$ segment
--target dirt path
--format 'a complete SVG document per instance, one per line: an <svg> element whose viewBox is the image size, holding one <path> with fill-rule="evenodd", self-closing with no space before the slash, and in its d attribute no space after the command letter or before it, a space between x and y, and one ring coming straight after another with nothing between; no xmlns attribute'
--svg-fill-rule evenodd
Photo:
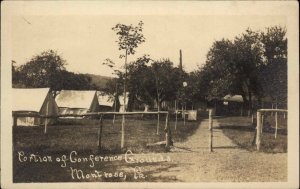
<svg viewBox="0 0 300 189"><path fill-rule="evenodd" d="M228 138L223 133L221 129L214 129L213 136L213 148L214 152L210 153L208 151L208 120L203 120L195 133L189 137L187 141L180 143L175 142L171 153L164 153L163 156L169 156L172 161L158 164L144 166L143 169L148 176L150 181L166 181L170 182L174 181L189 182L207 182L218 181L223 182L227 181L234 182L250 182L263 181L267 182L276 181L287 181L287 154L285 153L270 154L246 151L240 148L236 145ZM214 120L214 127L218 126L218 122Z"/></svg>

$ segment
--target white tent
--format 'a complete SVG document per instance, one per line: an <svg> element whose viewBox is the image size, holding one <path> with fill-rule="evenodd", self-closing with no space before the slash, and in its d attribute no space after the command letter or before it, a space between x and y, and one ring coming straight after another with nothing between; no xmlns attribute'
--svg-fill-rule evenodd
<svg viewBox="0 0 300 189"><path fill-rule="evenodd" d="M124 106L124 95L119 96L120 107L119 112L124 112L126 106L127 108L128 104L129 93L126 93L125 104Z"/></svg>
<svg viewBox="0 0 300 189"><path fill-rule="evenodd" d="M229 101L234 102L243 102L243 97L240 95L225 95L227 96L223 97L223 100L229 102Z"/></svg>
<svg viewBox="0 0 300 189"><path fill-rule="evenodd" d="M115 103L113 98L110 98L110 96L101 91L97 91L98 100L100 108L100 111L113 111L114 107L114 105Z"/></svg>
<svg viewBox="0 0 300 189"><path fill-rule="evenodd" d="M89 91L69 90L61 90L59 94L58 94L56 98L56 102L59 108L59 112L61 115L68 114L76 114L78 115L83 114L89 112L95 112L99 111L99 104L97 96L96 91Z"/></svg>
<svg viewBox="0 0 300 189"><path fill-rule="evenodd" d="M19 89L13 88L12 91L13 102L12 103L12 109L13 113L30 113L40 115L45 115L54 116L58 115L58 108L53 96L51 93L49 88L17 88ZM14 125L31 126L36 126L44 123L45 119L36 117L19 117L15 120ZM52 123L54 122L54 118L50 118L52 119L47 119L47 123Z"/></svg>

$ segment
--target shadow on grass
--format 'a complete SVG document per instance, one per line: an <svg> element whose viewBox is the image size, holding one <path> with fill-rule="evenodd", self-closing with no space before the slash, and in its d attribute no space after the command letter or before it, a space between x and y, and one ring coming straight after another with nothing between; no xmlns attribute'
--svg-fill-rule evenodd
<svg viewBox="0 0 300 189"><path fill-rule="evenodd" d="M61 168L59 164L55 163L51 164L44 164L36 163L26 164L18 162L18 152L23 151L26 155L31 153L48 156L59 157L63 155L68 156L72 151L76 151L79 157L85 157L91 154L98 155L105 155L124 154L127 150L131 150L134 154L143 153L169 152L164 145L160 145L147 147L147 144L151 144L166 140L164 129L165 125L163 121L161 122L158 136L156 133L156 120L134 120L130 119L126 120L125 135L125 149L120 149L121 139L121 121L117 119L114 126L111 120L104 120L103 131L101 146L101 151L98 147L98 128L93 121L85 125L49 126L47 134L44 134L44 127L13 127L13 174L14 182L74 182L70 177L70 170ZM199 122L191 122L187 121L185 126L182 120L178 122L176 132L174 129L174 121L169 122L172 133L172 137L175 142L179 142L187 140L189 136L193 135L199 126ZM101 169L103 171L112 171L119 170L119 167L127 164L121 163L105 163ZM125 180L119 179L102 179L93 180L99 182L122 182ZM166 169L176 165L163 164L162 166L158 165L158 169ZM89 171L88 167L80 165L80 169ZM174 178L166 178L166 181L174 181ZM164 181L165 178L157 178L157 180ZM129 180L135 181L134 178L128 178ZM150 178L148 181L152 181Z"/></svg>
<svg viewBox="0 0 300 189"><path fill-rule="evenodd" d="M230 117L226 118L218 119L219 124L218 128L222 129L223 133L229 138L236 144L241 147L249 151L256 151L256 147L255 143L256 139L256 126L251 124L250 119L241 117ZM262 136L261 141L261 151L268 153L287 153L287 129L282 128L278 128L277 133L277 138L275 138L275 128L270 126L267 121L263 128Z"/></svg>

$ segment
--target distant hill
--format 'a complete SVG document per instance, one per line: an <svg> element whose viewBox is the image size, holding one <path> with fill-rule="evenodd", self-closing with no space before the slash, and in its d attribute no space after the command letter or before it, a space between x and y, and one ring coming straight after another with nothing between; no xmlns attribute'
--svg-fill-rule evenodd
<svg viewBox="0 0 300 189"><path fill-rule="evenodd" d="M91 77L92 81L92 83L96 85L98 89L102 89L106 87L106 83L113 78L111 77L98 75L90 74L83 74L86 75L90 77Z"/></svg>

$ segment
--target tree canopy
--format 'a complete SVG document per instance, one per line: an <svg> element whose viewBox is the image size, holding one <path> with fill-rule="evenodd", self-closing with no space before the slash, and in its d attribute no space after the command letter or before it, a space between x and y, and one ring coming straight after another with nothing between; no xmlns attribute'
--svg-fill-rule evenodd
<svg viewBox="0 0 300 189"><path fill-rule="evenodd" d="M48 50L34 56L31 60L24 64L18 67L16 66L14 60L12 63L12 70L13 86L18 87L30 87L34 88L43 87L48 87L54 91L58 91L64 89L94 89L95 87L91 82L91 78L83 74L78 74L70 72L65 69L66 62L57 52L52 50Z"/></svg>
<svg viewBox="0 0 300 189"><path fill-rule="evenodd" d="M196 72L200 81L197 87L203 89L203 82L208 88L207 94L211 97L222 97L228 94L237 94L242 95L244 101L248 108L252 110L253 108L252 101L254 97L259 101L264 97L272 97L272 99L280 99L286 102L287 94L287 40L285 36L286 32L284 28L276 27L267 28L266 32L247 30L243 33L232 40L224 39L214 42L207 55L206 64Z"/></svg>

